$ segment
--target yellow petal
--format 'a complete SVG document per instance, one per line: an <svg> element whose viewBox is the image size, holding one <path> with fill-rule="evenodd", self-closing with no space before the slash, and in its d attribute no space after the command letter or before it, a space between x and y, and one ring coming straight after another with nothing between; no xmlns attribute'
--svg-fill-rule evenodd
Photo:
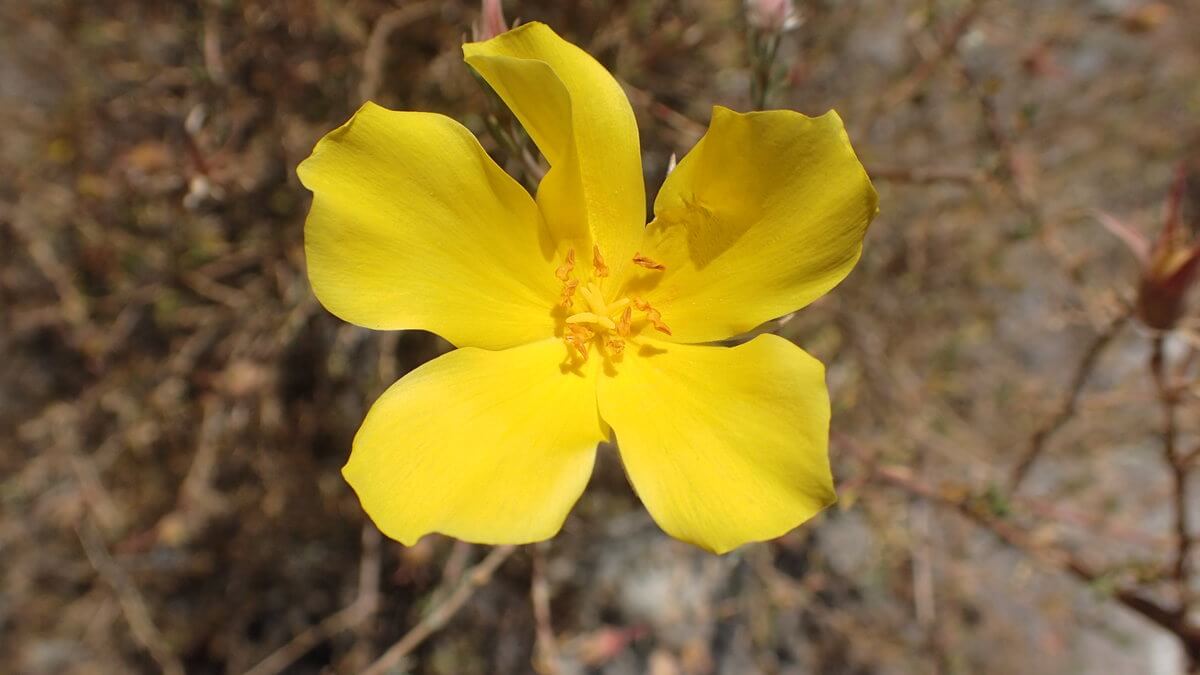
<svg viewBox="0 0 1200 675"><path fill-rule="evenodd" d="M494 164L468 130L447 117L427 113L390 111L368 102L346 124L325 136L297 170L302 183L315 194L304 234L309 278L317 297L331 312L352 323L376 329L425 329L436 333L457 345L501 348L544 338L553 334L552 309L560 293L551 262L552 242L535 205L525 190Z"/></svg>
<svg viewBox="0 0 1200 675"><path fill-rule="evenodd" d="M551 166L538 189L538 201L547 222L558 238L586 252L597 243L605 256L619 268L632 258L645 224L645 199L637 125L630 105L618 82L593 58L540 23L528 23L485 42L464 44L465 59L501 96L531 136Z"/></svg>
<svg viewBox="0 0 1200 675"><path fill-rule="evenodd" d="M772 111L741 114L716 106L708 132L669 175L655 202L655 220L649 225L641 252L666 265L665 272L640 270L629 286L658 308L679 342L701 342L729 338L810 303L841 281L859 259L865 230L877 211L877 195L851 147L841 121L834 111L813 119L793 111Z"/></svg>
<svg viewBox="0 0 1200 675"><path fill-rule="evenodd" d="M775 538L804 522L835 500L827 454L829 405L822 364L807 353L776 335L763 335L735 348L665 343L626 350L623 362L597 385L601 417L614 429L622 458L635 489L658 524L670 535L720 554L747 542Z"/></svg>
<svg viewBox="0 0 1200 675"><path fill-rule="evenodd" d="M543 540L554 535L585 487L592 470L597 443L605 437L597 411L593 376L560 370L566 350L560 341L549 340L500 351L465 348L448 353L412 372L388 389L372 407L355 439L352 454L342 473L360 497L364 510L386 535L409 546L427 533L438 532L476 543L513 544Z"/></svg>

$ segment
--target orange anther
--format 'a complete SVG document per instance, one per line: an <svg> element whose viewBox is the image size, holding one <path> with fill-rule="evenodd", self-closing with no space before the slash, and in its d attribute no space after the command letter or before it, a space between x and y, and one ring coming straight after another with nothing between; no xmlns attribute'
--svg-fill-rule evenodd
<svg viewBox="0 0 1200 675"><path fill-rule="evenodd" d="M629 337L631 328L632 318L632 307L626 306L619 320L616 324L616 332L622 337Z"/></svg>
<svg viewBox="0 0 1200 675"><path fill-rule="evenodd" d="M609 269L606 264L604 259L601 254L598 245L594 245L593 250L594 254L593 259L593 263L595 270L595 276L599 278L607 277L609 274Z"/></svg>
<svg viewBox="0 0 1200 675"><path fill-rule="evenodd" d="M568 250L565 263L557 268L555 272L556 278L566 283L574 269L575 263L575 253L573 248Z"/></svg>
<svg viewBox="0 0 1200 675"><path fill-rule="evenodd" d="M573 248L568 250L564 264L558 267L555 271L555 275L563 284L560 302L561 306L568 308L571 307L574 294L579 281L571 277L575 266L575 253Z"/></svg>
<svg viewBox="0 0 1200 675"><path fill-rule="evenodd" d="M654 327L657 330L668 335L672 334L671 330L661 319L661 313L647 302L639 298L632 298L632 305L645 314L647 319Z"/></svg>
<svg viewBox="0 0 1200 675"><path fill-rule="evenodd" d="M574 350L583 361L588 360L588 341L594 337L594 332L585 326L577 324L569 324L563 338L568 347Z"/></svg>
<svg viewBox="0 0 1200 675"><path fill-rule="evenodd" d="M633 260L634 264L638 265L645 268L653 270L662 271L666 269L665 265L639 253L635 253Z"/></svg>
<svg viewBox="0 0 1200 675"><path fill-rule="evenodd" d="M564 281L561 297L561 306L568 308L571 306L573 300L573 296L580 281L573 279Z"/></svg>
<svg viewBox="0 0 1200 675"><path fill-rule="evenodd" d="M605 346L611 356L618 356L622 354L625 346L625 341L619 338L609 337L605 339Z"/></svg>

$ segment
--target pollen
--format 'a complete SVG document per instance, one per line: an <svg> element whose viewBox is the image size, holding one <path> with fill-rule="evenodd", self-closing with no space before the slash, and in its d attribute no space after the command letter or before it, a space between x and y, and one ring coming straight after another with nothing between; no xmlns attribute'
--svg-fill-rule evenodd
<svg viewBox="0 0 1200 675"><path fill-rule="evenodd" d="M620 359L628 341L637 341L639 332L643 327L650 326L662 333L671 335L670 328L664 323L660 311L641 298L617 297L610 301L610 292L604 286L610 275L610 270L598 246L594 246L591 279L587 278L585 270L578 279L575 267L576 260L574 249L568 251L563 263L555 271L555 276L562 284L560 303L567 311L562 324L562 338L568 349L568 359L580 362L587 361L593 342L607 359ZM648 269L662 271L666 266L638 253L632 258L635 264Z"/></svg>

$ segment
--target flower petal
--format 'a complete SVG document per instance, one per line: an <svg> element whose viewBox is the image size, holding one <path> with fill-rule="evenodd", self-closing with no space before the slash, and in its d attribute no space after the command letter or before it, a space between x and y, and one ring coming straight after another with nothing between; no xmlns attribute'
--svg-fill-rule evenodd
<svg viewBox="0 0 1200 675"><path fill-rule="evenodd" d="M583 50L566 41L543 23L528 23L485 42L464 44L465 60L500 94L552 166L539 187L537 198L547 222L558 238L587 252L595 242L614 266L623 265L631 258L645 226L645 194L637 126L629 101L618 83L605 68Z"/></svg>
<svg viewBox="0 0 1200 675"><path fill-rule="evenodd" d="M325 136L298 169L301 182L315 194L304 234L309 277L317 297L331 312L352 323L376 329L422 329L434 332L455 344L499 348L531 342L554 334L551 312L559 292L551 263L552 243L536 207L526 191L492 162L469 131L446 116L426 113L390 111L368 102L346 124Z"/></svg>
<svg viewBox="0 0 1200 675"><path fill-rule="evenodd" d="M734 348L663 343L628 353L612 375L599 379L598 396L601 416L614 430L625 467L638 494L658 524L672 536L721 554L745 543L778 537L812 517L835 500L827 454L829 405L822 364L807 353L778 336L764 335Z"/></svg>
<svg viewBox="0 0 1200 675"><path fill-rule="evenodd" d="M492 544L533 542L553 536L582 492L592 471L596 445L605 437L597 411L593 376L560 370L565 348L559 341L547 340L502 351L463 348L439 357L400 379L374 403L355 439L352 454L342 473L357 493L366 512L386 535L409 546L429 532L439 532L471 542Z"/></svg>
<svg viewBox="0 0 1200 675"><path fill-rule="evenodd" d="M730 338L805 305L827 292L847 275L858 260L866 228L877 211L877 195L851 147L840 118L832 111L814 119L792 111L771 111L742 114L716 106L708 132L668 176L655 202L655 220L649 225L641 252L666 265L666 272L640 272L628 285L630 293L641 293L659 310L679 342L702 342Z"/></svg>

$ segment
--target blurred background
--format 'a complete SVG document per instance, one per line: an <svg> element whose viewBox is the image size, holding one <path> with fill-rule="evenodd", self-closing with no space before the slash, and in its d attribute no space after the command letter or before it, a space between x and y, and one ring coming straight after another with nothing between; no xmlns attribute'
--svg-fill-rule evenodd
<svg viewBox="0 0 1200 675"><path fill-rule="evenodd" d="M505 0L507 18L544 21L604 63L626 87L639 121L648 194L653 199L673 153L682 156L704 131L712 104L840 111L882 198L859 268L835 292L773 328L826 362L834 410L831 450L841 502L788 536L716 557L665 537L638 504L612 447L602 450L593 481L557 539L535 547L490 550L431 535L410 549L380 538L338 473L368 404L394 379L450 347L427 333L379 334L337 321L314 301L304 273L302 226L310 198L293 171L318 140L370 97L386 107L443 112L471 127L498 161L521 176L524 138L462 61L460 46L481 14L476 1L263 0L191 2L11 0L0 5L0 672L25 673L492 673L701 675L719 673L1184 673L1200 664L1199 581L1191 542L1200 525L1192 471L1200 450L1195 359L1200 321L1185 303L1190 243L1200 225L1200 2L1123 0L796 0L797 22L766 24L739 0Z"/></svg>

